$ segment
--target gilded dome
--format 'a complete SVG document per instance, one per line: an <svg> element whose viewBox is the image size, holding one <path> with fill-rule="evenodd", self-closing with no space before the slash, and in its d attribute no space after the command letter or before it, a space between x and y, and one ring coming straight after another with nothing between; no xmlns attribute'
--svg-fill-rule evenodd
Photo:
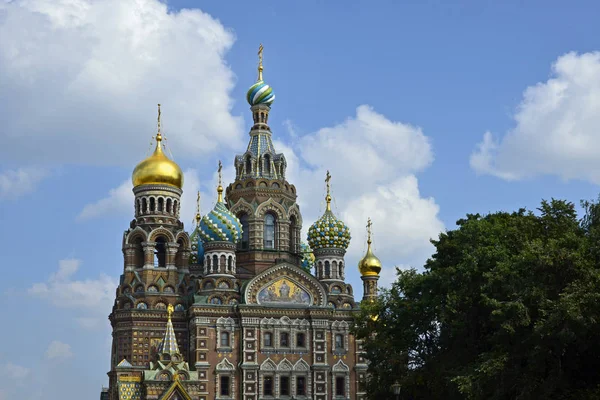
<svg viewBox="0 0 600 400"><path fill-rule="evenodd" d="M359 261L358 265L359 271L362 276L378 276L381 270L382 266L381 262L373 253L371 247L371 243L369 240L367 251L364 257Z"/></svg>
<svg viewBox="0 0 600 400"><path fill-rule="evenodd" d="M168 158L163 152L161 142L163 136L159 133L156 137L156 147L152 155L139 163L135 168L132 175L132 182L134 187L149 184L158 184L174 186L181 189L183 185L183 174L179 166L173 161Z"/></svg>
<svg viewBox="0 0 600 400"><path fill-rule="evenodd" d="M368 235L367 244L368 245L366 255L359 261L358 265L359 271L362 276L378 276L381 270L382 266L381 261L373 254L371 246L372 242L371 237L371 231L372 223L370 218L369 218L367 226Z"/></svg>

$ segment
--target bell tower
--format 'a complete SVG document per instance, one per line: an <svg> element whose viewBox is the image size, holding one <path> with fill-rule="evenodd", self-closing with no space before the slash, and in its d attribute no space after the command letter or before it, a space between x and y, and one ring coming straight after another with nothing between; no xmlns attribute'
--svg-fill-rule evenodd
<svg viewBox="0 0 600 400"><path fill-rule="evenodd" d="M187 348L188 335L184 312L187 306L185 302L185 290L189 273L188 265L191 251L189 238L179 217L183 180L183 174L179 166L164 154L164 137L161 131L161 111L159 103L157 127L154 152L135 167L132 176L134 199L134 218L124 233L122 247L124 258L124 269L120 279L112 312L109 317L113 330L111 365L109 376L111 399L116 399L116 388L117 366L146 367L153 358L164 332L167 320L167 309L172 306L173 312L174 331L182 348Z"/></svg>
<svg viewBox="0 0 600 400"><path fill-rule="evenodd" d="M234 162L236 173L235 181L226 188L226 197L229 208L242 224L242 236L237 248L237 255L238 274L243 277L244 271L248 271L248 277L261 272L278 261L287 261L299 266L301 257L300 240L302 220L299 208L296 202L296 188L286 180L286 171L287 165L285 157L282 153L277 153L273 145L271 129L268 124L269 115L275 96L272 88L263 81L263 45L259 49L258 81L247 91L247 97L254 123L249 132L249 142L246 152L235 157Z"/></svg>

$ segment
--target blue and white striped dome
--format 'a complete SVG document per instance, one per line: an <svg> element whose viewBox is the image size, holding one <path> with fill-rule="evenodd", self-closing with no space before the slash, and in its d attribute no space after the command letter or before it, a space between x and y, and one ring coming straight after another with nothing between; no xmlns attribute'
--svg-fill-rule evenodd
<svg viewBox="0 0 600 400"><path fill-rule="evenodd" d="M254 84L249 89L247 93L247 99L248 103L252 106L259 104L265 104L269 106L274 102L275 96L272 88L268 85L261 79Z"/></svg>

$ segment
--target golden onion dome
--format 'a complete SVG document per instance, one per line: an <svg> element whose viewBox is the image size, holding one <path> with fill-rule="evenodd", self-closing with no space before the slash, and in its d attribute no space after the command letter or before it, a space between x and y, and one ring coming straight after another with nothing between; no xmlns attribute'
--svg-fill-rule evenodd
<svg viewBox="0 0 600 400"><path fill-rule="evenodd" d="M371 221L370 218L367 226L368 230L367 251L364 257L359 261L358 265L359 271L362 276L378 276L381 270L382 266L381 261L373 254L371 246Z"/></svg>
<svg viewBox="0 0 600 400"><path fill-rule="evenodd" d="M158 131L156 138L156 147L152 155L139 163L135 168L132 175L132 182L134 187L142 185L150 184L167 185L174 186L181 189L183 185L183 174L179 166L165 155L162 149L162 136L160 132L160 106L159 104Z"/></svg>

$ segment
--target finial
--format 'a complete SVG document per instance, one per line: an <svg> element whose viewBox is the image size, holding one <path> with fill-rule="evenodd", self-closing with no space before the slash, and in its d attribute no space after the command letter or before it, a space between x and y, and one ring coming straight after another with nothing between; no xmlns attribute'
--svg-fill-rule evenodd
<svg viewBox="0 0 600 400"><path fill-rule="evenodd" d="M222 195L223 191L222 182L222 164L220 160L219 159L218 168L218 186L217 190L218 194L218 202L223 202L223 198Z"/></svg>
<svg viewBox="0 0 600 400"><path fill-rule="evenodd" d="M198 191L197 194L197 208L195 218L197 227L199 224L201 219L200 210L200 191Z"/></svg>
<svg viewBox="0 0 600 400"><path fill-rule="evenodd" d="M263 48L262 42L259 47L258 56L259 56L258 75L258 81L262 81L263 79L262 75L263 69L263 52L264 46Z"/></svg>
<svg viewBox="0 0 600 400"><path fill-rule="evenodd" d="M161 108L160 110L161 105L159 103L158 105L158 109L157 128L157 133L156 138L157 142L160 142L162 140L161 127Z"/></svg>
<svg viewBox="0 0 600 400"><path fill-rule="evenodd" d="M174 308L172 304L169 304L167 308L168 318L169 322L171 319L171 315L173 314L174 310Z"/></svg>
<svg viewBox="0 0 600 400"><path fill-rule="evenodd" d="M330 202L331 204L330 188L330 184L331 176L329 172L329 170L327 170L326 177L325 181L327 186L327 193L326 197L327 207L327 211L331 211L331 207Z"/></svg>
<svg viewBox="0 0 600 400"><path fill-rule="evenodd" d="M368 245L371 245L372 241L371 239L371 235L372 231L371 232L372 226L372 222L370 217L368 218L367 227L367 232L368 236L367 241Z"/></svg>

